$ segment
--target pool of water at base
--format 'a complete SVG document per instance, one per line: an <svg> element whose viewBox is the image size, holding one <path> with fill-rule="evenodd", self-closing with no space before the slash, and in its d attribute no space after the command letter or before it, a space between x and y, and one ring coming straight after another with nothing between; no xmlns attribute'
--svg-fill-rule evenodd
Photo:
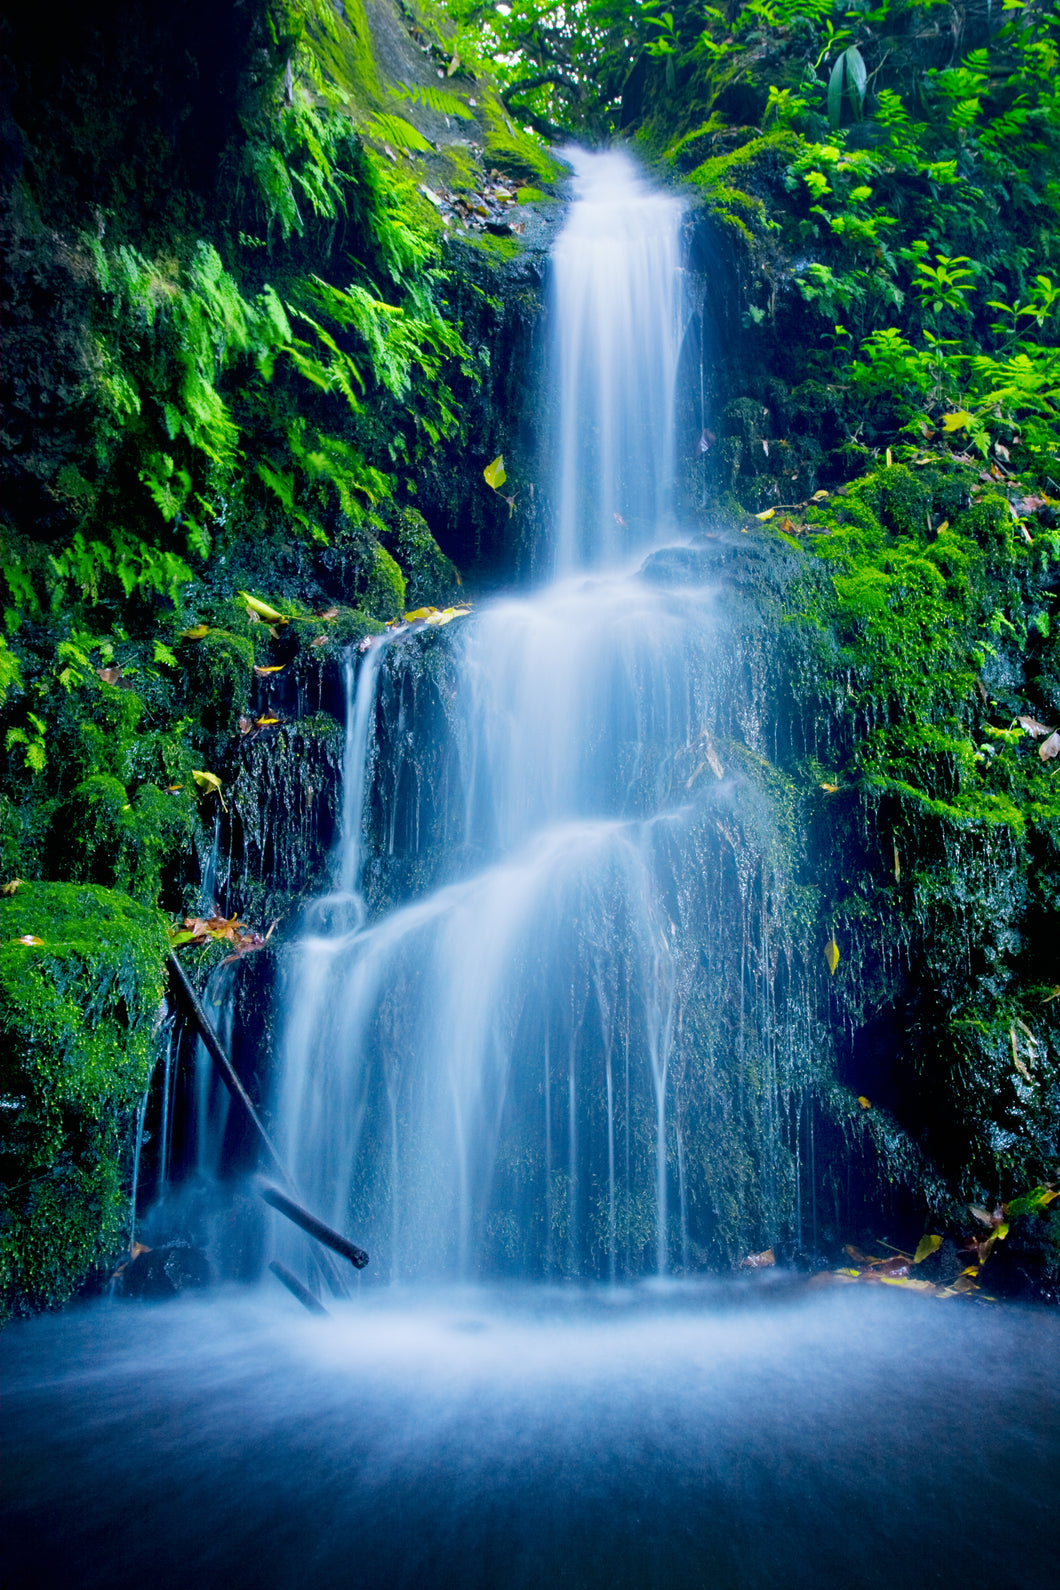
<svg viewBox="0 0 1060 1590"><path fill-rule="evenodd" d="M1057 1566L1056 1489L1060 1455L1060 1314L1012 1307L973 1305L859 1287L826 1290L778 1273L763 1284L649 1284L623 1289L368 1289L323 1320L263 1288L154 1305L104 1304L11 1326L0 1344L5 1375L4 1585L285 1590L536 1587L546 1590L756 1590L760 1587L960 1586L962 1590L1055 1590Z"/></svg>

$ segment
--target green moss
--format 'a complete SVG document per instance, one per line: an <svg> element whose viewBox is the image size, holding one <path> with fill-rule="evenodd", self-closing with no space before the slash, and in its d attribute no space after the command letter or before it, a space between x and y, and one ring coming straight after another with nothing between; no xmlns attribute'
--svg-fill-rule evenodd
<svg viewBox="0 0 1060 1590"><path fill-rule="evenodd" d="M226 629L214 628L200 640L183 642L179 655L186 668L189 692L205 727L211 733L233 733L239 715L245 708L251 689L255 659L254 643L248 634L239 634Z"/></svg>
<svg viewBox="0 0 1060 1590"><path fill-rule="evenodd" d="M376 618L385 621L400 616L406 609L406 584L404 575L394 558L380 545L373 549L372 560L363 598L364 607Z"/></svg>
<svg viewBox="0 0 1060 1590"><path fill-rule="evenodd" d="M388 528L383 532L389 548L404 572L407 584L405 600L411 609L427 605L443 607L450 605L459 599L461 582L455 566L439 548L424 518L417 510L391 505L387 514Z"/></svg>
<svg viewBox="0 0 1060 1590"><path fill-rule="evenodd" d="M163 994L167 941L162 914L99 887L25 883L11 896L0 898L0 1157L4 1186L0 1208L0 1294L5 1312L62 1304L78 1287L91 1265L120 1249L124 1218L122 1151L131 1112L147 1086L154 1054L153 1022Z"/></svg>
<svg viewBox="0 0 1060 1590"><path fill-rule="evenodd" d="M485 147L488 160L507 174L519 180L533 180L549 185L562 175L562 169L546 148L513 124L496 92L490 88L479 92L479 109L485 125Z"/></svg>
<svg viewBox="0 0 1060 1590"><path fill-rule="evenodd" d="M196 827L195 787L189 776L187 785L165 789L147 783L131 796L118 780L106 774L95 774L78 785L66 807L64 827L69 837L67 854L71 876L118 889L145 904L154 904L162 893L164 870L188 854Z"/></svg>

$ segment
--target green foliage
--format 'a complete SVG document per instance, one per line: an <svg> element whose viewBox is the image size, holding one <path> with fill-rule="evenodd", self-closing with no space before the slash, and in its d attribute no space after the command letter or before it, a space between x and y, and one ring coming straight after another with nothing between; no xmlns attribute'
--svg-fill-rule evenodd
<svg viewBox="0 0 1060 1590"><path fill-rule="evenodd" d="M154 1056L153 1022L162 996L167 939L162 915L102 889L54 884L24 884L0 902L0 1088L5 1105L0 1120L0 1159L4 1185L0 1231L0 1293L5 1311L62 1304L80 1284L91 1266L121 1250L127 1211L123 1194L122 1130L147 1083Z"/></svg>

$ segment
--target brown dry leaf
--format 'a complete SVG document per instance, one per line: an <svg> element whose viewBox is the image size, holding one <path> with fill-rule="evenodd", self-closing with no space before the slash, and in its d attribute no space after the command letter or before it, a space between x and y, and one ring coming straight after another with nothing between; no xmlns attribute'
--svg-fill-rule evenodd
<svg viewBox="0 0 1060 1590"><path fill-rule="evenodd" d="M1030 716L1018 715L1015 721L1025 730L1026 734L1034 738L1040 738L1048 735L1053 731Z"/></svg>
<svg viewBox="0 0 1060 1590"><path fill-rule="evenodd" d="M740 1261L738 1268L743 1269L753 1269L774 1267L776 1263L774 1251L771 1247L759 1252L748 1255Z"/></svg>
<svg viewBox="0 0 1060 1590"><path fill-rule="evenodd" d="M338 617L340 611L338 607L332 607L318 615L319 621L331 621Z"/></svg>
<svg viewBox="0 0 1060 1590"><path fill-rule="evenodd" d="M900 881L901 873L900 857L896 841L893 845L893 865L894 877L896 882Z"/></svg>
<svg viewBox="0 0 1060 1590"><path fill-rule="evenodd" d="M13 896L25 881L18 878L16 878L0 886L0 895L5 896Z"/></svg>
<svg viewBox="0 0 1060 1590"><path fill-rule="evenodd" d="M247 735L254 729L254 719L246 714L241 714L238 720L239 731L241 735Z"/></svg>
<svg viewBox="0 0 1060 1590"><path fill-rule="evenodd" d="M1039 755L1042 760L1055 759L1060 753L1060 731L1055 731L1039 747Z"/></svg>
<svg viewBox="0 0 1060 1590"><path fill-rule="evenodd" d="M122 671L120 667L114 666L108 667L96 670L98 676L102 682L116 686L122 677Z"/></svg>
<svg viewBox="0 0 1060 1590"><path fill-rule="evenodd" d="M1052 1002L1056 998L1060 997L1060 985L1055 985L1047 996L1042 1001L1043 1004Z"/></svg>
<svg viewBox="0 0 1060 1590"><path fill-rule="evenodd" d="M313 639L310 643L310 646L313 650L319 648L327 644L328 638L327 636L322 634L315 637Z"/></svg>

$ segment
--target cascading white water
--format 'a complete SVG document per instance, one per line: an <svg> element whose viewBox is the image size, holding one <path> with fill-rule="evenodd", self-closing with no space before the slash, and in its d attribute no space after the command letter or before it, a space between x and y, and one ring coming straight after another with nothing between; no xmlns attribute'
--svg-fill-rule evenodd
<svg viewBox="0 0 1060 1590"><path fill-rule="evenodd" d="M681 816L682 790L672 788L672 755L698 738L703 708L693 681L708 672L704 594L663 592L616 566L635 540L649 544L668 503L673 451L673 388L680 288L680 203L647 187L624 154L578 155L575 199L555 252L555 400L559 424L556 564L592 567L526 599L499 601L449 631L455 695L462 705L457 766L461 826L445 837L453 858L448 882L366 924L360 914L312 913L289 970L284 1058L275 1114L293 1176L320 1212L357 1230L385 1274L584 1273L668 1269L670 1245L668 1078L674 1019L674 928L656 880L655 852ZM363 658L349 709L342 846L335 865L339 895L357 894L375 684L383 653L375 647ZM393 804L382 769L375 799Z"/></svg>
<svg viewBox="0 0 1060 1590"><path fill-rule="evenodd" d="M555 509L554 567L557 573L611 563L655 538L671 504L674 399L680 323L681 203L673 196L650 188L623 152L592 155L574 150L569 156L575 172L574 203L553 251L552 296L552 373L554 409Z"/></svg>

